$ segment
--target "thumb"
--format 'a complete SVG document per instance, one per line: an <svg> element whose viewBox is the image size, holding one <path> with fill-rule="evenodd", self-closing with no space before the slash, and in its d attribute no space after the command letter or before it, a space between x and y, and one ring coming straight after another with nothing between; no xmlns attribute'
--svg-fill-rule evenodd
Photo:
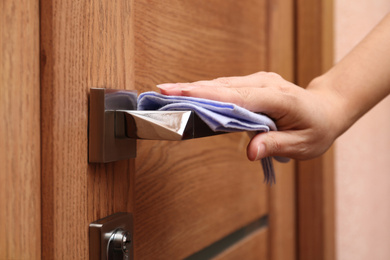
<svg viewBox="0 0 390 260"><path fill-rule="evenodd" d="M261 159L266 157L273 156L278 156L294 158L296 157L296 153L299 151L298 144L301 143L297 134L290 131L269 131L271 132L260 133L253 137L248 145L247 150L247 155L249 160L253 161Z"/></svg>

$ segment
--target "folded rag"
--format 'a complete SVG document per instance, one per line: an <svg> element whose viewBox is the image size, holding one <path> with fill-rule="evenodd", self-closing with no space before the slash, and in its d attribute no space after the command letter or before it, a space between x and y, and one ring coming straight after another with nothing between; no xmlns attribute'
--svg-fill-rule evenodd
<svg viewBox="0 0 390 260"><path fill-rule="evenodd" d="M192 110L214 131L232 132L243 131L267 132L271 130L277 130L275 123L268 117L262 114L258 114L233 104L198 98L178 96L168 96L155 92L143 92L138 98L137 105L139 110ZM271 157L261 159L261 164L263 168L264 176L264 181L268 183L275 183L275 176L274 169Z"/></svg>

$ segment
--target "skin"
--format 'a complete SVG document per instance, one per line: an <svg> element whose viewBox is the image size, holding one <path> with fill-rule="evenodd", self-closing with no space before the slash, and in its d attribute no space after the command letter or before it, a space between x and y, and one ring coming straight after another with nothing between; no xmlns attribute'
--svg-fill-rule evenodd
<svg viewBox="0 0 390 260"><path fill-rule="evenodd" d="M280 156L303 160L313 158L322 154L329 148L336 138L344 132L363 115L390 93L390 14L388 14L363 41L358 44L348 55L326 73L312 80L305 89L285 80L276 73L262 72L240 77L224 77L206 81L199 81L191 83L171 83L158 85L161 92L166 95L191 96L226 102L234 103L251 111L265 113L274 120L279 130L255 135L251 140L247 149L248 158L253 161L269 156Z"/></svg>

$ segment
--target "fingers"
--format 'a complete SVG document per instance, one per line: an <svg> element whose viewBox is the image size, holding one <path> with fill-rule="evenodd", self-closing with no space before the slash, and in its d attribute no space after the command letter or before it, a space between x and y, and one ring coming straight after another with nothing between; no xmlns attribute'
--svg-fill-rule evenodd
<svg viewBox="0 0 390 260"><path fill-rule="evenodd" d="M289 131L284 131L278 132L270 131L272 132L263 133L259 134L252 138L247 148L247 155L249 160L253 161L261 159L267 157L272 156L276 156L287 157L295 159L308 159L312 156L305 151L304 144L301 137L295 132Z"/></svg>
<svg viewBox="0 0 390 260"><path fill-rule="evenodd" d="M271 88L211 88L204 87L202 88L195 88L183 90L181 95L186 96L196 97L235 104L254 112L260 112L266 114L276 120L282 117L288 113L296 100L296 98L293 93L280 93L276 90ZM299 108L296 104L295 107Z"/></svg>
<svg viewBox="0 0 390 260"><path fill-rule="evenodd" d="M245 76L233 77L221 77L216 79L210 80L206 80L189 83L171 83L156 85L160 89L163 94L172 95L179 95L181 94L180 90L184 89L188 90L189 89L207 87L217 88L221 87L230 88L244 88L242 87L251 88L258 88L270 86L275 85L279 85L283 78L276 73L268 72L258 72L253 74Z"/></svg>
<svg viewBox="0 0 390 260"><path fill-rule="evenodd" d="M188 89L189 87L189 83L168 83L164 84L156 85L157 88L159 88L161 93L165 95L179 96L183 95L182 94L183 89Z"/></svg>
<svg viewBox="0 0 390 260"><path fill-rule="evenodd" d="M299 87L285 80L276 73L259 72L248 76L238 77L226 77L208 81L201 81L190 83L163 84L156 86L160 88L161 93L167 95L188 96L209 99L224 102L233 103L252 111L265 113L275 119L286 114L294 101L294 97Z"/></svg>
<svg viewBox="0 0 390 260"><path fill-rule="evenodd" d="M175 88L169 91L170 95L188 96L213 100L223 102L232 103L254 112L260 112L266 114L276 120L282 117L288 113L292 107L298 108L299 104L295 104L297 99L297 93L292 89L289 91L281 91L275 88L237 88L215 87L200 87L184 86L179 89ZM161 94L166 94L166 90L161 89Z"/></svg>

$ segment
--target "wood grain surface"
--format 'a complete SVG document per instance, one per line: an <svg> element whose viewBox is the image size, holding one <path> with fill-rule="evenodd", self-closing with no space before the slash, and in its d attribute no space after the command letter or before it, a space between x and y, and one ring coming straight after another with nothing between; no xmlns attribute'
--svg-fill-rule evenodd
<svg viewBox="0 0 390 260"><path fill-rule="evenodd" d="M267 213L267 188L262 182L262 174L259 164L247 162L245 150L249 139L243 134L232 134L222 136L179 142L149 141L139 141L138 156L136 160L135 211L135 254L137 259L181 259L205 247L211 243ZM267 14L266 1L228 1L222 0L211 3L195 1L169 1L169 3L158 1L135 1L135 75L137 89L141 91L156 90L155 85L164 82L186 82L223 76L244 75L266 69L267 59Z"/></svg>
<svg viewBox="0 0 390 260"><path fill-rule="evenodd" d="M130 1L50 1L42 0L41 5L41 65L42 153L42 245L42 259L88 259L88 227L89 223L118 211L132 212L132 191L134 167L134 161L130 160L107 164L88 164L88 95L90 87L101 87L121 89L134 89L133 57L132 8Z"/></svg>
<svg viewBox="0 0 390 260"><path fill-rule="evenodd" d="M184 82L208 79L224 76L238 76L256 72L260 70L265 70L268 60L267 39L267 0L245 0L241 1L221 0L210 2L170 0L172 1L139 0L135 2L135 18L136 64L135 68L137 89L140 91L157 90L154 86L159 83L168 82Z"/></svg>
<svg viewBox="0 0 390 260"><path fill-rule="evenodd" d="M270 189L269 200L269 232L270 246L269 259L275 260L300 259L296 257L297 249L297 229L296 225L297 217L296 185L295 162L292 161L287 164L275 162L275 169L277 176L277 184L272 186Z"/></svg>
<svg viewBox="0 0 390 260"><path fill-rule="evenodd" d="M39 2L35 0L24 0L19 2L9 1L1 1L0 6L0 79L0 117L2 121L0 125L0 259L40 259L41 232L40 227L41 220L40 205L40 120L39 85Z"/></svg>
<svg viewBox="0 0 390 260"><path fill-rule="evenodd" d="M181 259L199 250L267 213L267 187L262 183L263 177L258 163L252 163L246 162L245 153L245 146L248 139L240 134L233 134L222 136L174 143L156 142L152 145L148 144L140 144L139 158L136 163L136 231L135 235L136 245L136 256L140 259Z"/></svg>
<svg viewBox="0 0 390 260"><path fill-rule="evenodd" d="M298 201L298 258L303 260L316 259L330 260L335 258L334 190L333 149L330 149L326 154L313 160L299 162L298 167L298 191L297 195ZM320 75L330 68L333 63L332 59L333 55L332 48L333 44L332 35L332 23L333 19L332 14L332 1L318 0L314 1L300 0L297 3L297 57L296 62L297 76L297 81L299 85L305 87L315 77Z"/></svg>
<svg viewBox="0 0 390 260"><path fill-rule="evenodd" d="M269 228L264 228L255 232L249 236L223 252L214 258L212 260L235 260L239 259L252 260L264 260L271 259L269 255L270 242L269 237Z"/></svg>
<svg viewBox="0 0 390 260"><path fill-rule="evenodd" d="M42 161L42 245L42 259L88 259L88 223L119 211L133 212L135 216L135 259L179 259L188 256L237 229L270 212L270 228L261 237L268 236L276 251L280 243L287 248L287 252L293 252L293 206L292 165L276 166L287 174L281 179L282 187L270 191L262 182L263 177L259 163L248 163L245 152L249 138L242 133L179 142L157 141L138 141L138 159L106 164L88 164L88 94L91 87L146 90L156 90L155 85L164 82L185 82L222 76L245 75L261 70L277 69L287 77L291 76L291 48L281 53L278 49L290 44L289 28L285 36L275 31L287 24L291 13L291 5L282 8L265 0L226 1L219 0L212 3L195 1L159 1L155 0L74 2L42 0L41 5L41 79ZM248 257L258 255L253 246L245 246ZM287 17L280 23L276 23L284 11ZM279 47L269 47L277 42ZM275 62L270 61L278 54Z"/></svg>

